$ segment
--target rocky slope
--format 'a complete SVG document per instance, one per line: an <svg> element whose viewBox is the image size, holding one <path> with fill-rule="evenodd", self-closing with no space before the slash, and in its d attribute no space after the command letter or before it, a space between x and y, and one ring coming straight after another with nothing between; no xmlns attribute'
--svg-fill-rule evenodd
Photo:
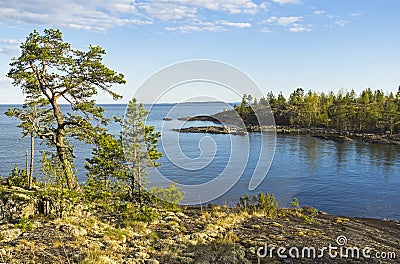
<svg viewBox="0 0 400 264"><path fill-rule="evenodd" d="M400 223L395 221L340 217L316 211L311 208L295 209L279 209L275 217L267 217L260 213L252 213L234 208L219 206L208 206L206 207L182 207L180 212L158 211L159 216L153 223L133 222L127 227L119 227L118 223L112 221L112 216L96 215L84 210L62 218L41 217L37 216L24 223L16 224L1 224L0 229L0 262L7 263L211 263L399 263L400 251ZM338 246L338 236L345 236L348 243L344 246L362 248L371 247L370 258L363 257L360 251L360 258L331 258L326 251L322 258L279 258L276 251L278 247L298 247L301 253L302 247L314 247L318 249L325 247ZM276 248L272 255L261 258L257 256L257 249L264 247L266 242L268 249ZM375 252L395 253L398 259L376 259Z"/></svg>

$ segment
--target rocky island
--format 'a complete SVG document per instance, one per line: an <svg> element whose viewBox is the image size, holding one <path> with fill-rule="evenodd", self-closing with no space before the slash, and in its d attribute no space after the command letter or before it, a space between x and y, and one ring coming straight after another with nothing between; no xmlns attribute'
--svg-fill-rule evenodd
<svg viewBox="0 0 400 264"><path fill-rule="evenodd" d="M373 144L400 145L400 90L396 93L384 94L382 90L372 90L368 88L364 90L358 95L353 91L340 91L337 95L333 92L327 93L319 93L310 90L306 94L303 88L298 88L286 99L281 92L277 96L270 92L264 97L256 99L249 95L243 95L242 101L229 110L225 110L209 116L183 117L179 120L190 121L209 121L227 126L234 126L242 128L249 132L258 132L265 129L260 128L260 124L275 125L277 134L296 134L313 136L322 140L331 140L340 143L356 140ZM181 131L198 133L199 129ZM211 132L214 129L206 129ZM260 123L259 118L264 120Z"/></svg>
<svg viewBox="0 0 400 264"><path fill-rule="evenodd" d="M218 126L204 126L202 127L192 127L176 129L172 129L175 131L183 133L200 133L219 134L223 134L244 135L249 133L246 129L236 127Z"/></svg>
<svg viewBox="0 0 400 264"><path fill-rule="evenodd" d="M308 135L323 140L330 140L339 143L343 143L355 140L361 141L366 143L388 145L400 145L400 134L385 134L369 133L346 131L342 131L334 128L318 127L304 127L276 124L276 126L264 127L259 127L256 116L252 116L248 119L240 119L235 110L230 110L217 113L209 116L203 115L198 116L180 117L178 120L190 122L191 121L206 121L213 122L216 124L222 124L225 126L206 126L175 129L173 130L184 133L199 133L222 134L230 134L245 135L252 132L269 131L276 131L277 134L298 135Z"/></svg>

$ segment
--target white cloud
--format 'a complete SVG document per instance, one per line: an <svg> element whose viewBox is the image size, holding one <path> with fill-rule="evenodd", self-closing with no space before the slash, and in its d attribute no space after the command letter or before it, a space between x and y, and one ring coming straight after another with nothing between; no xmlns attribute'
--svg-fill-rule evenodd
<svg viewBox="0 0 400 264"><path fill-rule="evenodd" d="M362 12L355 12L357 13L352 13L351 16L354 17L362 16L364 13Z"/></svg>
<svg viewBox="0 0 400 264"><path fill-rule="evenodd" d="M203 25L187 25L172 27L165 27L165 30L170 31L174 31L182 33L201 32L218 32L225 31L227 30L223 27L216 25L212 23L206 23Z"/></svg>
<svg viewBox="0 0 400 264"><path fill-rule="evenodd" d="M246 22L232 22L224 20L221 20L217 21L218 24L227 26L231 27L240 28L250 28L251 26L251 24Z"/></svg>
<svg viewBox="0 0 400 264"><path fill-rule="evenodd" d="M294 24L303 20L303 17L299 16L278 17L273 16L263 21L264 23L275 24L279 25L280 26L290 26Z"/></svg>
<svg viewBox="0 0 400 264"><path fill-rule="evenodd" d="M264 33L269 33L273 31L268 28L264 28L266 27L260 29L257 31Z"/></svg>
<svg viewBox="0 0 400 264"><path fill-rule="evenodd" d="M22 43L23 40L11 39L1 39L0 42L0 54L4 54L11 55L17 54L19 50L19 46L21 42Z"/></svg>
<svg viewBox="0 0 400 264"><path fill-rule="evenodd" d="M303 17L299 17L291 16L289 17L281 17L277 19L277 24L283 26L288 26L292 24L297 22L302 21Z"/></svg>
<svg viewBox="0 0 400 264"><path fill-rule="evenodd" d="M312 13L316 15L321 15L326 13L326 11L322 10L317 10Z"/></svg>
<svg viewBox="0 0 400 264"><path fill-rule="evenodd" d="M335 22L335 26L336 25L343 27L350 21L348 21L343 19L339 19L339 20Z"/></svg>
<svg viewBox="0 0 400 264"><path fill-rule="evenodd" d="M155 19L154 18L167 21L170 20L177 20L185 18L195 18L198 11L196 7L187 6L183 5L180 5L176 3L162 2L158 2L150 4L139 4L138 7L143 13L151 19Z"/></svg>
<svg viewBox="0 0 400 264"><path fill-rule="evenodd" d="M136 13L136 11L137 11L135 6L131 4L131 1L126 1L128 2L118 2L114 4L114 8L115 12L126 13Z"/></svg>
<svg viewBox="0 0 400 264"><path fill-rule="evenodd" d="M251 27L251 24L247 22L233 22L225 20L219 20L211 22L205 22L200 20L194 19L190 20L189 19L189 24L185 25L169 26L165 27L165 30L170 31L174 31L183 33L198 32L218 32L227 31L228 27L241 28L247 28Z"/></svg>
<svg viewBox="0 0 400 264"><path fill-rule="evenodd" d="M271 24L284 27L288 27L290 32L302 32L311 31L312 25L304 26L300 23L305 19L301 16L295 16L277 17L273 16L261 22L268 24Z"/></svg>
<svg viewBox="0 0 400 264"><path fill-rule="evenodd" d="M85 30L102 31L115 27L136 26L144 26L154 24L161 25L166 31L191 32L207 31L212 32L225 31L234 28L251 28L254 24L266 23L271 25L257 31L267 31L272 25L285 27L292 29L297 32L309 30L311 28L303 26L303 16L293 16L271 17L261 22L260 18L272 8L285 8L277 5L296 4L302 4L301 0L219 0L113 0L68 0L26 0L22 1L6 0L0 0L0 24L13 26L26 24L43 26L62 27ZM15 48L12 43L0 43L0 53L12 53ZM328 16L326 11L313 7L314 15L324 15ZM336 21L337 25L344 25L348 21ZM358 16L363 13L354 13L348 16ZM305 17L307 11L304 11Z"/></svg>
<svg viewBox="0 0 400 264"><path fill-rule="evenodd" d="M2 54L13 55L18 53L19 49L14 47L7 46L5 47L0 47L0 54Z"/></svg>
<svg viewBox="0 0 400 264"><path fill-rule="evenodd" d="M264 11L268 11L269 7L269 4L267 2L263 2L259 4L259 9Z"/></svg>
<svg viewBox="0 0 400 264"><path fill-rule="evenodd" d="M150 17L164 20L179 19L186 17L196 17L201 10L207 10L225 13L230 15L239 14L255 14L262 10L266 10L267 5L264 1L258 5L251 0L223 0L219 1L209 0L186 0L164 1L158 1L150 0L142 2L136 4L139 9L144 12L144 14Z"/></svg>
<svg viewBox="0 0 400 264"><path fill-rule="evenodd" d="M97 2L93 0L85 1L74 0L70 1L54 0L33 0L19 1L3 0L0 4L0 23L8 23L13 25L18 24L30 24L41 25L48 24L56 26L102 31L114 26L137 25L148 24L152 22L139 16L134 5L130 9L126 4L130 2L126 0L117 0L112 4L108 1L99 1ZM128 12L130 16L123 17ZM125 10L122 13L121 9Z"/></svg>
<svg viewBox="0 0 400 264"><path fill-rule="evenodd" d="M204 19L205 12L216 12L220 13L230 21L230 16L234 16L240 14L250 17L249 20L236 24L224 25L231 27L249 27L250 23L251 17L261 11L266 11L268 6L267 2L256 3L254 0L222 0L218 1L210 0L145 0L141 1L123 0L88 0L84 1L78 0L26 0L22 1L2 0L0 3L0 23L14 25L19 24L50 25L58 27L67 27L77 29L103 31L113 27L135 25L147 25L161 22L162 23L171 22L177 26L168 26L169 28L190 27L201 29L205 28L201 25L192 25L191 20L196 20Z"/></svg>
<svg viewBox="0 0 400 264"><path fill-rule="evenodd" d="M307 32L312 30L310 28L302 27L292 27L288 29L290 30L288 31L295 32Z"/></svg>
<svg viewBox="0 0 400 264"><path fill-rule="evenodd" d="M201 7L205 7L207 8L209 6L216 5L218 9L214 9L210 8L209 9L217 11L218 10L232 14L241 14L239 13L248 14L257 14L260 8L256 3L251 0L223 0L216 2L218 1L212 0L195 0L193 1L187 1L191 3L195 3L199 2L199 6ZM264 8L265 3L260 3L261 8Z"/></svg>
<svg viewBox="0 0 400 264"><path fill-rule="evenodd" d="M272 2L282 5L287 4L300 4L301 2L301 0L272 0Z"/></svg>

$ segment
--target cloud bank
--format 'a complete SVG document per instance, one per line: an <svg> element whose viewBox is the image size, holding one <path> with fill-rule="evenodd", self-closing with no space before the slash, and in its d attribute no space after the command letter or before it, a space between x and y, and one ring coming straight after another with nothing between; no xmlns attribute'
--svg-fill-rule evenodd
<svg viewBox="0 0 400 264"><path fill-rule="evenodd" d="M290 32L310 31L312 27L299 24L307 18L306 14L299 16L278 16L268 15L272 12L292 6L299 7L303 6L304 12L308 9L301 0L267 0L263 1L245 0L146 0L139 1L131 0L89 0L85 1L75 0L29 0L21 1L1 0L0 5L0 26L41 25L95 31L105 31L114 27L137 27L154 26L166 31L175 31L184 33L204 31L215 32L253 28L257 31L275 31L269 27L265 30L265 23L278 27L287 27ZM308 10L310 16L318 16L327 15L326 11L318 10ZM4 53L11 52L3 42L0 52ZM352 11L353 17L360 16L362 13ZM339 27L345 23L337 23Z"/></svg>

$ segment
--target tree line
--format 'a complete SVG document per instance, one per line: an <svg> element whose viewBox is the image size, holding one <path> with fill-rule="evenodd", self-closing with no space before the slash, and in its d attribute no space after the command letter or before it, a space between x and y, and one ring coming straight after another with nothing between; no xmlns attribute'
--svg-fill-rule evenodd
<svg viewBox="0 0 400 264"><path fill-rule="evenodd" d="M283 96L282 92L276 95L272 92L268 92L267 96L259 99L254 99L249 95L244 95L241 104L234 108L245 119L249 119L252 115L254 109L259 110L265 108L265 111L272 111L275 118L276 125L281 126L285 126L309 128L313 127L335 129L338 131L355 132L359 133L396 134L400 133L400 91L394 95L393 91L386 95L382 90L374 90L367 88L357 95L354 90L348 91L341 90L336 94L332 92L326 93L319 93L309 90L306 94L303 88L298 88L286 98Z"/></svg>

